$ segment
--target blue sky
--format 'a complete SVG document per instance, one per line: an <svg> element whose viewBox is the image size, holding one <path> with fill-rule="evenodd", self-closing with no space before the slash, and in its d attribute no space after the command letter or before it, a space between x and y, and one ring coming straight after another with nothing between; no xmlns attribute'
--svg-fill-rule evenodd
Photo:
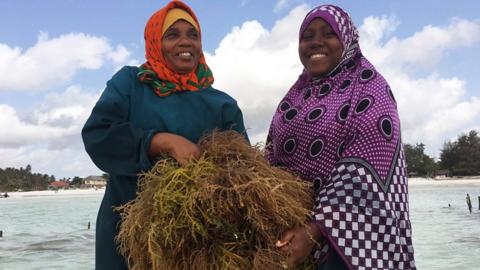
<svg viewBox="0 0 480 270"><path fill-rule="evenodd" d="M61 177L85 176L99 173L83 150L79 132L94 103L112 74L123 65L138 65L144 61L143 28L150 15L164 5L167 1L147 1L119 0L115 1L65 0L22 1L5 0L0 2L0 118L0 168L32 165L34 171L51 174ZM360 31L361 46L364 53L388 80L398 100L404 141L410 143L425 142L429 154L437 156L443 143L470 129L480 129L480 80L477 66L480 61L480 4L476 1L406 1L366 1L330 1L349 12ZM185 2L191 6L199 18L203 33L203 47L216 79L214 86L228 93L237 99L245 115L245 121L254 142L262 142L276 104L298 76L302 68L297 55L297 31L305 13L311 8L323 2L294 0L193 0Z"/></svg>

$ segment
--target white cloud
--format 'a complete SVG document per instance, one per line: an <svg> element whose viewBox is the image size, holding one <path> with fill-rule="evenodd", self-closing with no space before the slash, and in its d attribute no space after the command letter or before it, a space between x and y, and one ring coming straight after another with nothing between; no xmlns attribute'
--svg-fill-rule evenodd
<svg viewBox="0 0 480 270"><path fill-rule="evenodd" d="M418 32L403 39L393 36L401 21L392 16L367 17L359 28L362 49L367 57L387 79L391 85L398 101L402 125L404 141L412 143L423 142L427 144L427 149L430 154L437 154L444 141L455 136L458 132L479 125L480 111L480 97L469 97L466 87L466 82L457 76L441 77L435 68L451 50L467 46L477 46L480 42L480 27L478 23L458 18L454 19L446 26L426 26ZM216 79L215 86L236 98L244 114L246 123L252 142L263 141L276 105L297 78L302 69L298 56L298 31L301 21L308 10L307 6L302 5L294 9L284 18L278 21L271 30L265 28L257 21L246 22L239 27L235 27L222 41L213 54L207 54L207 60L213 71ZM283 0L276 3L285 4Z"/></svg>
<svg viewBox="0 0 480 270"><path fill-rule="evenodd" d="M290 0L277 0L277 2L274 7L274 12L277 12L281 10L286 7L289 1Z"/></svg>
<svg viewBox="0 0 480 270"><path fill-rule="evenodd" d="M63 119L66 119L68 126L82 124L85 120L94 104L98 98L98 94L91 94L81 89L81 87L77 85L69 86L63 93L53 93L46 95L41 105L34 112L34 122L41 124L55 126L62 126Z"/></svg>
<svg viewBox="0 0 480 270"><path fill-rule="evenodd" d="M116 50L111 52L107 54L110 59L115 63L125 63L128 58L130 57L131 53L122 45L117 45Z"/></svg>
<svg viewBox="0 0 480 270"><path fill-rule="evenodd" d="M78 86L71 86L62 93L54 93L46 95L38 108L26 113L23 117L11 106L4 104L0 104L0 126L7 127L0 129L0 147L7 148L33 144L47 144L54 146L58 140L62 141L63 138L79 134L81 128L89 114L93 105L98 98L98 94L93 95L82 91Z"/></svg>
<svg viewBox="0 0 480 270"><path fill-rule="evenodd" d="M372 43L379 42L387 35L392 33L396 29L400 23L394 16L387 16L385 15L381 17L375 17L371 16L364 19L360 29L362 31L361 38L372 42Z"/></svg>
<svg viewBox="0 0 480 270"><path fill-rule="evenodd" d="M78 71L84 69L100 69L106 62L110 61L116 66L126 63L131 62L130 53L124 46L118 45L114 49L105 37L97 37L80 33L73 33L62 35L58 37L50 39L47 33L39 33L37 42L34 46L23 51L20 47L11 47L6 44L0 43L0 73L9 75L0 77L0 91L20 90L33 91L43 90L69 82Z"/></svg>
<svg viewBox="0 0 480 270"><path fill-rule="evenodd" d="M360 37L362 48L375 64L400 68L416 70L416 66L428 70L432 70L441 60L445 53L452 49L478 44L480 41L480 24L470 21L458 18L452 20L448 26L442 27L427 25L420 31L415 33L411 36L404 39L393 37L386 42L382 44L383 39L397 28L399 23L395 17L367 17L363 22L360 28Z"/></svg>
<svg viewBox="0 0 480 270"><path fill-rule="evenodd" d="M45 148L41 148L30 146L24 146L19 148L0 148L0 164L1 168L12 167L16 168L25 167L30 164L34 173L39 173L43 174L54 175L58 178L68 177L72 178L75 176L85 177L89 175L100 175L103 173L94 166L90 159L85 151L71 148L59 149L54 150Z"/></svg>
<svg viewBox="0 0 480 270"><path fill-rule="evenodd" d="M457 135L461 130L473 128L479 124L480 112L480 102L478 97L473 96L469 97L465 81L454 75L447 77L441 77L437 72L436 68L451 50L462 47L477 46L480 42L480 24L462 19L457 18L452 20L448 26L426 26L420 31L404 39L395 38L385 39L389 34L395 31L399 23L395 17L367 17L360 28L361 46L365 54L382 73L390 84L398 101L404 137L404 141L411 143L422 142L426 144L429 153L437 157L444 142ZM374 25L386 26L375 29ZM417 74L426 74L421 77Z"/></svg>
<svg viewBox="0 0 480 270"><path fill-rule="evenodd" d="M214 54L206 54L207 60L215 75L215 87L227 92L237 99L244 114L246 124L253 142L265 140L265 128L269 123L276 106L289 87L297 78L303 68L298 59L297 49L298 45L297 36L301 21L307 11L307 6L303 5L294 9L284 18L276 22L272 30L268 31L257 21L247 21L240 27L235 27L221 42Z"/></svg>
<svg viewBox="0 0 480 270"><path fill-rule="evenodd" d="M0 105L0 126L3 126L0 130L0 147L15 147L30 143L36 140L42 141L50 139L54 139L59 136L65 131L60 128L47 126L40 126L28 123L22 120L17 113L14 108L4 104Z"/></svg>
<svg viewBox="0 0 480 270"><path fill-rule="evenodd" d="M425 78L417 79L406 77L397 77L398 74L387 74L385 76L390 77L389 81L396 94L399 106L399 110L403 126L404 141L411 143L422 142L427 145L428 152L434 155L438 155L440 149L443 144L449 137L457 135L460 130L471 127L472 129L480 115L480 101L478 97L467 97L465 82L455 77L451 78L441 78L437 75L433 74Z"/></svg>
<svg viewBox="0 0 480 270"><path fill-rule="evenodd" d="M81 175L88 173L98 172L85 153L81 139L80 132L95 103L100 94L91 94L83 90L78 86L70 86L64 92L47 94L35 110L23 113L19 113L11 106L4 104L0 104L0 157L0 167L24 167L28 164L32 165L34 169L39 172L64 176Z"/></svg>

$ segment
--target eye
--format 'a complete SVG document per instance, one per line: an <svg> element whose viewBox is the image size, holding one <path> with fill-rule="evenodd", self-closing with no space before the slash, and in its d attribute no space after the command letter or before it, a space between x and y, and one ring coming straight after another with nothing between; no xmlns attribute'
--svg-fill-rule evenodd
<svg viewBox="0 0 480 270"><path fill-rule="evenodd" d="M189 37L194 40L197 40L199 37L199 33L196 31L190 31L189 33Z"/></svg>
<svg viewBox="0 0 480 270"><path fill-rule="evenodd" d="M332 38L336 37L336 35L334 31L329 31L327 32L323 35L327 38Z"/></svg>
<svg viewBox="0 0 480 270"><path fill-rule="evenodd" d="M306 35L308 36L304 36L303 39L305 40L309 40L313 39L313 35Z"/></svg>
<svg viewBox="0 0 480 270"><path fill-rule="evenodd" d="M179 34L175 31L168 31L170 32L166 32L164 36L164 39L173 39L177 37L178 35Z"/></svg>
<svg viewBox="0 0 480 270"><path fill-rule="evenodd" d="M311 31L305 31L301 38L301 39L306 41L311 40L313 39L314 35Z"/></svg>

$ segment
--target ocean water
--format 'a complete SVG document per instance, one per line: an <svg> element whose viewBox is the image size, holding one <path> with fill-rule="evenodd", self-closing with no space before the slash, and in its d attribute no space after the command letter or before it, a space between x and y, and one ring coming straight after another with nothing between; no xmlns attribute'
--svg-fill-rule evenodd
<svg viewBox="0 0 480 270"><path fill-rule="evenodd" d="M71 197L63 196L44 196L0 199L0 230L3 230L3 238L0 238L0 270L67 269L77 270L86 269L94 269L94 263L95 221L102 195L94 194ZM88 230L88 222L92 224Z"/></svg>
<svg viewBox="0 0 480 270"><path fill-rule="evenodd" d="M0 238L0 270L57 269L70 269L74 270L94 268L94 237L95 219L101 199L101 194L72 197L36 197L0 199L0 230L3 230L3 238ZM480 210L478 210L478 197L480 193L480 185L472 184L468 185L410 185L410 202L415 254L418 269L432 270L441 269L475 270L480 268ZM468 212L465 200L466 193L470 194L474 208L472 215ZM87 229L87 223L91 221L91 229Z"/></svg>
<svg viewBox="0 0 480 270"><path fill-rule="evenodd" d="M413 231L413 245L418 269L433 270L441 269L474 270L480 269L480 214L478 198L480 194L480 185L420 186L409 185L410 198L410 213ZM466 202L466 193L470 193L473 209L470 215Z"/></svg>

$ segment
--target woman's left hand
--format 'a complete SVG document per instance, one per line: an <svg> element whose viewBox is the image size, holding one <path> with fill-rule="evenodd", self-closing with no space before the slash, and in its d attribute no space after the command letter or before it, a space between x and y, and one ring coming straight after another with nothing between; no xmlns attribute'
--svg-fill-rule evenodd
<svg viewBox="0 0 480 270"><path fill-rule="evenodd" d="M286 263L289 267L293 267L303 262L310 254L314 246L316 241L320 238L320 231L313 223L309 223L307 227L297 227L286 231L283 236L276 244L277 247L288 255Z"/></svg>

